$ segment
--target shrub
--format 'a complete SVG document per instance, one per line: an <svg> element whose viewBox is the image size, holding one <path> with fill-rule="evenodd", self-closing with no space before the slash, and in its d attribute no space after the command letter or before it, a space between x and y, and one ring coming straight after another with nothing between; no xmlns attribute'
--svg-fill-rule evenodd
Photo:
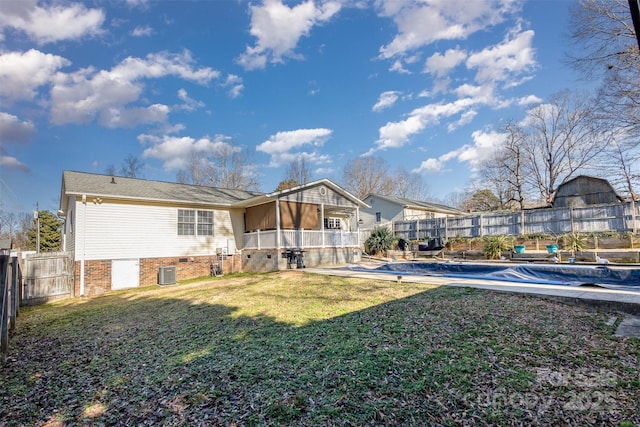
<svg viewBox="0 0 640 427"><path fill-rule="evenodd" d="M389 250L393 246L394 240L391 230L385 227L375 227L369 237L365 242L367 252L373 255Z"/></svg>
<svg viewBox="0 0 640 427"><path fill-rule="evenodd" d="M486 259L497 259L501 258L503 252L513 250L513 236L496 235L498 236L486 236L484 239L485 243L483 251Z"/></svg>
<svg viewBox="0 0 640 427"><path fill-rule="evenodd" d="M586 248L587 238L584 234L574 232L563 235L563 244L564 248L570 250L574 254L582 251Z"/></svg>

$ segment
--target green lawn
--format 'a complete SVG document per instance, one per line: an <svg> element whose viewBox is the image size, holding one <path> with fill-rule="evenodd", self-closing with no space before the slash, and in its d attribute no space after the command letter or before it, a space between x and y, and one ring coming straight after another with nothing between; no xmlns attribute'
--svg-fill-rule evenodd
<svg viewBox="0 0 640 427"><path fill-rule="evenodd" d="M0 372L0 425L266 425L610 425L640 426L640 339L614 337L615 325L606 325L610 315L590 308L571 306L532 297L458 288L331 277L294 271L259 275L228 276L169 287L147 287L92 299L75 299L22 310L10 343L10 352Z"/></svg>

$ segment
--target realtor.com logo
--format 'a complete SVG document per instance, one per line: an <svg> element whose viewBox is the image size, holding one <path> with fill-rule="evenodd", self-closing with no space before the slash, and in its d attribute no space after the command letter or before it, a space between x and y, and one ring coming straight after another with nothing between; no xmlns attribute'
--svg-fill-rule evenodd
<svg viewBox="0 0 640 427"><path fill-rule="evenodd" d="M596 372L589 372L585 370L570 372L563 372L542 368L536 370L536 383L526 392L516 392L503 389L497 389L476 395L470 400L479 407L496 408L507 407L516 408L539 413L543 413L560 406L563 410L572 411L611 411L617 407L615 388L617 377L613 372L602 369Z"/></svg>

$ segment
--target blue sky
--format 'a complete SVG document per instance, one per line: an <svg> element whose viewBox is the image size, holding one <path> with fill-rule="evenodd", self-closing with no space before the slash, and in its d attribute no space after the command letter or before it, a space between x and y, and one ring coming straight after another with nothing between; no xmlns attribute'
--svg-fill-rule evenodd
<svg viewBox="0 0 640 427"><path fill-rule="evenodd" d="M443 199L473 182L476 167L502 140L499 127L508 119L523 119L527 110L563 89L584 86L562 62L569 45L567 34L570 0L475 0L471 1L427 0L234 1L71 1L1 0L0 7L0 171L1 209L28 213L36 208L57 210L62 170L102 173L112 164L118 169L129 154L145 162L142 178L173 181L194 153L205 157L226 143L244 147L258 168L261 191L272 191L284 177L287 163L303 156L315 179L328 178L340 184L345 163L365 154L383 157L392 169L399 167L422 174L432 196Z"/></svg>

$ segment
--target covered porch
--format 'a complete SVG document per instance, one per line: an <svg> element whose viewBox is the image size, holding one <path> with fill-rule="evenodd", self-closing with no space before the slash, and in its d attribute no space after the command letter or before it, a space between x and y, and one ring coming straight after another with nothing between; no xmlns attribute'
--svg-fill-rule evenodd
<svg viewBox="0 0 640 427"><path fill-rule="evenodd" d="M244 202L244 229L242 245L243 267L246 271L271 271L289 268L301 268L305 266L332 265L357 262L361 256L360 243L360 209L369 206L327 179L311 183L261 196Z"/></svg>

